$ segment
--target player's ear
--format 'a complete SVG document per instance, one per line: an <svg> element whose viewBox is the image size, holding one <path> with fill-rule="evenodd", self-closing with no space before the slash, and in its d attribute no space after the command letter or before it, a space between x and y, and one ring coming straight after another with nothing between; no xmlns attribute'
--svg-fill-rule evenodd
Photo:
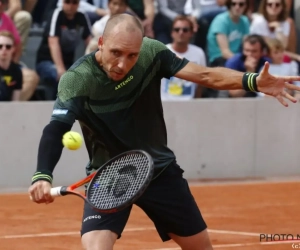
<svg viewBox="0 0 300 250"><path fill-rule="evenodd" d="M103 45L103 37L101 37L103 36L99 37L98 43L98 47L99 47Z"/></svg>

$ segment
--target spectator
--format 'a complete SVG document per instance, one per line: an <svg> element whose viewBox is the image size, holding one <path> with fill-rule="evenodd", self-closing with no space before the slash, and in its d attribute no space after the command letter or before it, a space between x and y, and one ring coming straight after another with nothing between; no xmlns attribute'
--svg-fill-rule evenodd
<svg viewBox="0 0 300 250"><path fill-rule="evenodd" d="M206 67L206 58L204 52L201 48L194 45L190 44L193 34L193 24L191 20L187 17L183 16L177 16L174 20L171 35L173 39L172 43L166 45L172 52L183 58L183 57L193 62L201 65ZM201 87L194 83L173 77L169 79L163 78L161 84L162 88L161 96L163 100L189 100L197 97L201 97Z"/></svg>
<svg viewBox="0 0 300 250"><path fill-rule="evenodd" d="M140 18L144 28L144 32L146 37L154 38L153 25L153 23L155 15L155 9L154 0L128 0L128 5L131 11Z"/></svg>
<svg viewBox="0 0 300 250"><path fill-rule="evenodd" d="M199 1L200 7L200 15L198 19L199 28L195 36L194 44L200 47L205 51L206 49L206 39L202 39L207 37L208 30L210 25L212 21L218 14L222 13L227 10L226 4L226 0L196 0ZM187 4L185 6L185 12L188 13L192 13L193 11L192 0L187 0Z"/></svg>
<svg viewBox="0 0 300 250"><path fill-rule="evenodd" d="M171 35L170 37L172 27L172 23L175 18L180 15L185 15L184 8L188 0L157 0L157 6L158 12L154 19L153 27L155 38L165 44L170 43L172 40ZM200 14L200 8L198 0L192 0L192 4L193 12L186 16L192 21L193 25L193 31L196 32L198 31L198 25L197 20Z"/></svg>
<svg viewBox="0 0 300 250"><path fill-rule="evenodd" d="M92 28L92 33L93 37L90 41L86 49L86 54L88 54L95 50L97 50L98 46L98 40L102 35L107 22L111 15L120 14L125 12L128 6L128 0L108 0L108 7L110 14L105 15L105 16L96 22L94 24Z"/></svg>
<svg viewBox="0 0 300 250"><path fill-rule="evenodd" d="M226 61L225 67L233 69L239 71L243 72L247 72L258 73L263 66L266 61L271 62L270 58L266 57L269 51L269 49L262 36L256 35L249 35L244 39L243 46L243 52L235 55ZM243 90L228 90L229 97L257 97L256 93L250 92L246 92Z"/></svg>
<svg viewBox="0 0 300 250"><path fill-rule="evenodd" d="M43 36L42 41L38 50L36 62L37 63L36 68L39 75L43 82L52 89L52 99L55 99L57 91L58 82L63 73L74 63L74 59L76 48L79 43L80 37L85 41L86 45L88 44L91 38L91 29L89 20L84 13L78 12L79 0L64 0L62 9L58 8L55 10L52 16L48 21Z"/></svg>
<svg viewBox="0 0 300 250"><path fill-rule="evenodd" d="M280 40L284 46L286 50L285 54L294 60L299 61L299 55L295 54L296 45L295 42L295 26L294 21L290 18L288 18L288 11L286 3L286 0L262 0L260 4L258 14L254 14L250 29L250 33L262 35L266 39L272 39L276 38ZM293 39L290 41L289 39Z"/></svg>
<svg viewBox="0 0 300 250"><path fill-rule="evenodd" d="M18 64L13 62L13 55L15 47L14 44L15 44L14 37L10 32L4 31L0 31L0 77L1 75L0 82L0 101L20 101L21 96L22 82L23 82L22 77L22 72Z"/></svg>
<svg viewBox="0 0 300 250"><path fill-rule="evenodd" d="M270 63L270 65L269 72L272 74L281 76L285 75L289 75L291 76L295 75L299 75L297 63L294 61L289 62L285 62L284 57L285 57L284 53L285 51L284 47L282 43L279 39L273 38L275 39L270 39L268 40L269 52L270 50L269 56L271 59L272 63ZM293 84L300 85L300 82L290 82ZM293 95L295 93L289 92Z"/></svg>
<svg viewBox="0 0 300 250"><path fill-rule="evenodd" d="M249 28L250 26L248 18L244 15L247 11L249 0L228 0L226 4L228 9L229 10L216 16L212 22L209 29L207 37L208 54L209 62L211 66L224 66L227 59L231 58L231 57L240 52L244 36L249 34Z"/></svg>
<svg viewBox="0 0 300 250"><path fill-rule="evenodd" d="M24 9L25 5L23 7L21 0L8 0L8 9L6 10L6 14L11 18L12 18L19 33L21 37L22 50L23 52L25 48L27 43L29 33L32 22L32 20L31 13L25 10ZM26 3L24 0L24 3L28 9L29 11L33 9L34 5L36 4L36 0L26 0Z"/></svg>
<svg viewBox="0 0 300 250"><path fill-rule="evenodd" d="M14 41L14 49L13 62L19 64L19 65L21 69L23 77L23 82L21 94L21 100L29 100L33 94L39 81L39 78L34 70L30 69L25 66L21 66L19 60L21 55L22 49L21 40L18 32L12 20L4 12L7 8L8 1L6 0L0 0L0 16L1 20L0 27L0 31L8 31L13 35Z"/></svg>
<svg viewBox="0 0 300 250"><path fill-rule="evenodd" d="M91 0L92 4L91 5L90 1L85 0L82 0L79 2L79 6L78 11L87 14L88 17L91 24L93 24L104 16L108 14L107 7L107 0ZM62 8L64 0L58 0L57 7L58 8ZM68 0L67 2L72 2L72 0Z"/></svg>

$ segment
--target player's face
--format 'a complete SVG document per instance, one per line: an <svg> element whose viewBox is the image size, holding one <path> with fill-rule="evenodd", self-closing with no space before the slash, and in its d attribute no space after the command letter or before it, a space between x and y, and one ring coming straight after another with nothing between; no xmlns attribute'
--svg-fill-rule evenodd
<svg viewBox="0 0 300 250"><path fill-rule="evenodd" d="M119 81L123 79L136 63L138 59L142 41L141 31L137 30L129 33L124 31L118 32L114 32L114 34L110 34L104 41L100 38L99 43L99 48L101 52L101 64L103 68L106 72L109 78L115 81Z"/></svg>
<svg viewBox="0 0 300 250"><path fill-rule="evenodd" d="M0 36L0 60L11 61L12 59L13 53L14 51L13 42L11 38L3 36Z"/></svg>

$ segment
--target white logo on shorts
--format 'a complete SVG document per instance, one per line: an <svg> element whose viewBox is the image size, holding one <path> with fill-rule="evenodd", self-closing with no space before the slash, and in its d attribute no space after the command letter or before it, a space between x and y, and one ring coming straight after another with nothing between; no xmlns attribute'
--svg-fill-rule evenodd
<svg viewBox="0 0 300 250"><path fill-rule="evenodd" d="M83 222L86 222L87 220L94 219L101 219L101 216L99 215L92 215L94 216L89 216L84 219Z"/></svg>

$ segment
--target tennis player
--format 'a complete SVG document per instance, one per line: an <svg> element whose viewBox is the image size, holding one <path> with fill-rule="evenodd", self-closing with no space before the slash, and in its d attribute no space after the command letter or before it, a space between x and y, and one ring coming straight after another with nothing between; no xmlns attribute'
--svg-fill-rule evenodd
<svg viewBox="0 0 300 250"><path fill-rule="evenodd" d="M63 151L62 138L63 134L70 130L74 122L78 120L81 126L90 160L86 168L87 174L96 169L112 157L130 149L143 149L152 156L155 164L155 176L148 188L136 203L149 217L155 225L158 233L163 241L173 239L183 250L207 250L212 249L205 222L190 191L187 181L182 176L183 170L176 162L176 157L167 144L167 134L160 95L160 83L162 78L174 76L212 88L225 90L242 89L249 91L258 91L275 97L285 106L289 105L284 98L296 103L294 98L285 92L285 88L300 90L300 88L286 82L299 81L300 77L276 77L268 73L269 64L266 64L260 74L246 74L224 68L209 68L200 66L178 57L163 44L155 40L143 37L143 29L139 21L131 15L121 14L110 17L103 35L99 40L99 50L81 58L61 77L51 120L44 128L39 147L37 169L32 178L32 184L28 190L35 203L51 203L50 189L53 177L52 173ZM129 217L131 206L115 214L98 214L85 203L81 231L83 247L88 250L112 250L116 240L120 237Z"/></svg>

